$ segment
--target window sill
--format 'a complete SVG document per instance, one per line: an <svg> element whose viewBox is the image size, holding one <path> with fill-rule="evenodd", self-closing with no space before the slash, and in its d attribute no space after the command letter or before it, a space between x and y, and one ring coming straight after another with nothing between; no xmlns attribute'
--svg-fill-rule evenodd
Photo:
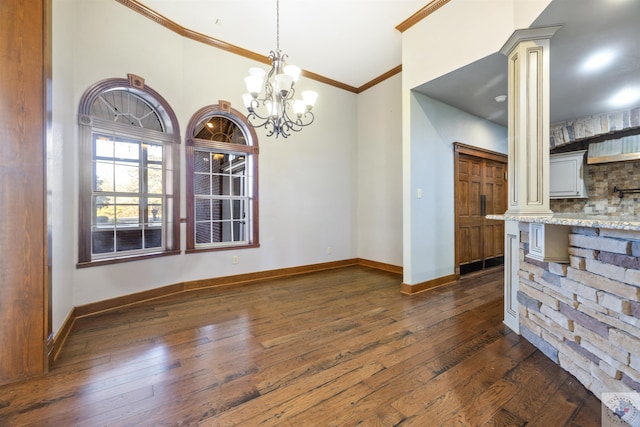
<svg viewBox="0 0 640 427"><path fill-rule="evenodd" d="M138 261L147 259L174 255L178 255L182 252L178 249L168 251L153 253L141 254L104 259L81 262L76 263L76 268L82 268L115 264L133 261Z"/></svg>
<svg viewBox="0 0 640 427"><path fill-rule="evenodd" d="M201 248L187 248L185 251L186 254L195 253L208 252L221 251L242 249L257 248L261 246L257 243L253 244L236 245L228 246L221 246Z"/></svg>

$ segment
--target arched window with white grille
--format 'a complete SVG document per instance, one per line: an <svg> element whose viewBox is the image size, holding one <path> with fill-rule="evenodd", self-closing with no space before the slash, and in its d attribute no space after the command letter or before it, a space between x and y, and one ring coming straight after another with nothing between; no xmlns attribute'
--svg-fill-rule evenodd
<svg viewBox="0 0 640 427"><path fill-rule="evenodd" d="M219 100L219 104L204 107L194 114L188 125L186 138L187 190L187 252L227 249L258 246L258 147L256 133L247 123L244 115L231 107L228 102Z"/></svg>
<svg viewBox="0 0 640 427"><path fill-rule="evenodd" d="M128 79L110 79L99 82L87 90L81 99L79 111L80 141L79 266L109 263L179 253L179 131L176 117L167 102L138 76L129 75Z"/></svg>

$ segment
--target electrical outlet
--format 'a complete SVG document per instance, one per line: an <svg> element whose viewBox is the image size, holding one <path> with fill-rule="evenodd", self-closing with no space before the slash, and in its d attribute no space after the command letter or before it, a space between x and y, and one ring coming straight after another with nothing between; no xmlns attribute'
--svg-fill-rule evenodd
<svg viewBox="0 0 640 427"><path fill-rule="evenodd" d="M239 257L237 256L232 256L232 264L238 264L239 262Z"/></svg>
<svg viewBox="0 0 640 427"><path fill-rule="evenodd" d="M331 254L332 253L332 249L329 245L329 247L327 247L327 254Z"/></svg>

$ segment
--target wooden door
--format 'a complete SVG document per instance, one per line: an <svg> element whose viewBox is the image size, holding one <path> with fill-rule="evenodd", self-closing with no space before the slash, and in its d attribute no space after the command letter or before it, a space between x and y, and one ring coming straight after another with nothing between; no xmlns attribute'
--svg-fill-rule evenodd
<svg viewBox="0 0 640 427"><path fill-rule="evenodd" d="M507 159L505 155L475 148L455 143L455 163L456 243L456 273L461 274L501 264L504 260L504 225L503 221L487 220L485 216L491 214L503 214L506 210L507 196L506 173Z"/></svg>
<svg viewBox="0 0 640 427"><path fill-rule="evenodd" d="M485 197L485 215L498 214L503 214L506 210L507 200L506 163L485 159L483 168L484 174L483 193ZM484 219L484 239L483 237L485 268L490 260L504 256L504 221L488 220Z"/></svg>
<svg viewBox="0 0 640 427"><path fill-rule="evenodd" d="M457 233L456 239L457 265L481 262L483 258L483 249L480 244L471 244L471 242L481 242L483 231L484 219L482 215L481 197L482 191L482 162L478 159L461 153L458 158L458 177L456 183Z"/></svg>

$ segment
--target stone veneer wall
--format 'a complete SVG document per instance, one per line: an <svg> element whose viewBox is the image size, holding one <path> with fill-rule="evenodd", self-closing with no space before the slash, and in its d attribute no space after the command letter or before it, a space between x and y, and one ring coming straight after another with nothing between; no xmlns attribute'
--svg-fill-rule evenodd
<svg viewBox="0 0 640 427"><path fill-rule="evenodd" d="M601 400L603 392L623 392L640 391L640 257L640 232L576 227L572 227L569 244L570 264L549 263L532 260L526 257L528 250L528 223L520 223L521 236L518 299L520 328L522 336L532 343L551 359L573 375Z"/></svg>
<svg viewBox="0 0 640 427"><path fill-rule="evenodd" d="M554 148L573 143L581 140L611 133L640 127L640 107L636 107L628 110L585 117L565 122L554 123L550 125L550 147Z"/></svg>
<svg viewBox="0 0 640 427"><path fill-rule="evenodd" d="M613 191L614 185L623 188L640 188L640 161L629 161L587 165L585 178L589 199L552 199L550 205L552 212L578 212L594 214L621 215L633 215L640 214L640 208L636 209L636 205L640 202L640 194L627 194L622 200ZM550 148L556 148L588 139L611 134L615 132L632 130L640 127L640 106L628 110L585 117L570 121L550 124Z"/></svg>
<svg viewBox="0 0 640 427"><path fill-rule="evenodd" d="M640 194L625 194L621 200L613 190L614 186L621 188L640 188L640 161L633 161L606 163L586 165L585 183L587 188L588 199L551 199L550 206L553 212L560 212L617 215L640 215Z"/></svg>

